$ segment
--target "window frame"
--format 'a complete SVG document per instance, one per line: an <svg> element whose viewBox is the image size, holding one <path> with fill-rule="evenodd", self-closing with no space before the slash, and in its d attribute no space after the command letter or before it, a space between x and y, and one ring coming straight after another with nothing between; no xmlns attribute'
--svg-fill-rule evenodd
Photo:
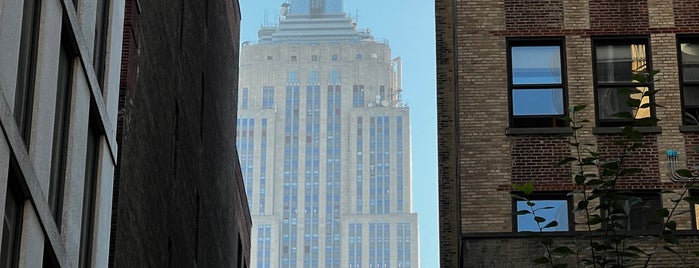
<svg viewBox="0 0 699 268"><path fill-rule="evenodd" d="M506 41L507 81L508 85L508 106L509 128L549 128L566 127L569 125L562 118L568 115L568 93L565 37L539 37L537 38L508 38ZM545 47L548 46L558 46L560 55L561 79L561 83L539 84L515 84L514 81L512 51L513 47ZM562 91L563 114L558 115L514 115L514 104L513 95L516 90L557 89L560 88ZM543 123L550 120L551 124Z"/></svg>
<svg viewBox="0 0 699 268"><path fill-rule="evenodd" d="M621 127L631 125L636 121L632 119L600 119L600 114L599 110L602 106L599 102L599 92L600 88L614 88L612 89L645 87L649 90L653 90L653 83L636 83L632 81L624 82L598 82L597 54L597 46L602 45L616 45L620 44L624 45L641 44L645 45L646 72L652 71L652 57L650 36L646 35L634 35L632 36L595 36L591 37L592 72L595 110L595 121L597 127ZM651 117L655 116L655 107L649 107ZM654 96L650 96L651 103L654 99ZM618 111L623 113L623 110Z"/></svg>
<svg viewBox="0 0 699 268"><path fill-rule="evenodd" d="M559 200L566 201L567 207L568 231L553 231L533 232L535 233L548 234L546 233L557 234L562 234L573 233L575 230L575 216L573 212L574 210L574 201L572 195L569 195L569 192L561 191L553 191L549 192L533 192L526 198L536 203L536 201L555 201ZM533 233L529 231L519 231L518 222L520 215L517 215L518 208L517 207L517 202L522 201L515 198L511 198L512 204L512 233ZM511 192L520 196L524 196L522 192Z"/></svg>
<svg viewBox="0 0 699 268"><path fill-rule="evenodd" d="M656 234L663 230L663 226L662 217L657 216L657 210L663 208L663 201L662 194L660 190L623 190L624 192L620 192L620 194L641 198L645 202L650 200L654 200L658 202L658 208L651 208L650 214L655 215L659 220L658 224L657 229L640 230L636 229L632 229L631 223L632 221L632 213L635 211L633 206L629 208L628 218L626 224L626 231L631 234ZM601 214L604 218L607 210L601 210ZM645 220L648 221L647 217L641 217ZM646 222L641 224L644 225L648 223Z"/></svg>
<svg viewBox="0 0 699 268"><path fill-rule="evenodd" d="M699 45L699 35L678 35L676 38L677 60L678 68L678 78L680 90L681 111L682 115L681 124L683 126L699 126L699 120L697 124L687 124L685 119L686 117L686 109L688 108L685 102L685 87L696 86L694 87L699 87L699 81L693 82L684 82L684 73L682 59L682 53L681 47L682 43L695 43ZM695 109L699 112L699 105L694 105L694 107L688 107L691 109Z"/></svg>

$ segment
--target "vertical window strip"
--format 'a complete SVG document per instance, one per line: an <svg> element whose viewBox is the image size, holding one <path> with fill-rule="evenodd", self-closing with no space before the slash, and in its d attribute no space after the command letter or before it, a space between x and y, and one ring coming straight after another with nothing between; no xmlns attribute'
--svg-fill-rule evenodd
<svg viewBox="0 0 699 268"><path fill-rule="evenodd" d="M264 86L263 89L263 99L262 108L265 109L269 109L274 108L274 87L272 86Z"/></svg>
<svg viewBox="0 0 699 268"><path fill-rule="evenodd" d="M24 139L26 147L30 144L31 125L35 82L36 66L39 32L42 0L25 0L23 10L19 57L15 98L14 114L20 131Z"/></svg>
<svg viewBox="0 0 699 268"><path fill-rule="evenodd" d="M98 172L100 145L99 147L100 135L91 125L88 129L87 151L84 181L83 208L82 216L80 249L79 262L79 267L91 267L92 248L93 246L94 219L96 207L96 192L99 173Z"/></svg>
<svg viewBox="0 0 699 268"><path fill-rule="evenodd" d="M263 224L258 226L257 264L257 268L271 268L271 224Z"/></svg>
<svg viewBox="0 0 699 268"><path fill-rule="evenodd" d="M403 116L397 116L396 121L396 174L396 183L397 187L396 196L396 207L398 213L403 213L403 208L404 204L403 197L403 173L404 175L403 166Z"/></svg>
<svg viewBox="0 0 699 268"><path fill-rule="evenodd" d="M283 203L284 207L283 211L282 234L282 267L295 267L297 255L296 246L297 232L296 228L297 224L298 178L299 122L299 88L297 75L294 71L289 74L288 83L286 87L285 124L284 157L284 178Z"/></svg>
<svg viewBox="0 0 699 268"><path fill-rule="evenodd" d="M240 107L240 109L248 109L248 96L249 92L248 88L243 88L242 93Z"/></svg>
<svg viewBox="0 0 699 268"><path fill-rule="evenodd" d="M105 66L106 64L106 56L107 40L109 16L109 0L97 0L94 43L93 60L93 65L100 87L104 93L106 70Z"/></svg>
<svg viewBox="0 0 699 268"><path fill-rule="evenodd" d="M377 207L377 178L376 173L377 169L376 156L376 149L377 144L376 139L376 117L370 117L370 162L369 160L370 168L370 175L369 179L370 189L369 203L370 207L370 214L376 214L377 212L376 205Z"/></svg>
<svg viewBox="0 0 699 268"><path fill-rule="evenodd" d="M326 252L325 267L339 267L340 263L340 196L341 192L340 183L340 173L341 123L341 87L338 85L329 85L328 88L327 145L326 176L326 243L330 245L326 247Z"/></svg>
<svg viewBox="0 0 699 268"><path fill-rule="evenodd" d="M357 132L356 136L357 140L356 149L357 153L356 160L356 196L356 213L361 214L363 211L363 149L363 128L362 117L357 117Z"/></svg>
<svg viewBox="0 0 699 268"><path fill-rule="evenodd" d="M19 251L21 236L21 230L24 200L15 189L13 186L13 181L19 179L14 168L10 167L8 174L8 184L6 193L4 217L4 223L2 227L2 240L0 246L0 266L5 267L15 267L18 265L19 257Z"/></svg>
<svg viewBox="0 0 699 268"><path fill-rule="evenodd" d="M316 85L307 85L306 114L306 135L305 184L304 211L304 266L310 266L317 267L319 255L317 251L319 235L318 229L319 215L319 210L320 160L320 86Z"/></svg>
<svg viewBox="0 0 699 268"><path fill-rule="evenodd" d="M349 226L349 255L348 266L354 268L360 268L362 260L361 261L362 253L362 223L351 223Z"/></svg>
<svg viewBox="0 0 699 268"><path fill-rule="evenodd" d="M267 157L267 119L263 118L261 121L261 129L260 152L260 166L259 199L259 210L258 214L263 215L266 213L266 183L267 175L266 171Z"/></svg>

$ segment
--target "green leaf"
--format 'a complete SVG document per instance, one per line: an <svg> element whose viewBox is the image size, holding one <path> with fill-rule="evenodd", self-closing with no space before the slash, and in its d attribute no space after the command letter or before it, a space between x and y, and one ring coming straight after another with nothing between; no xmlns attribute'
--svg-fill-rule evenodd
<svg viewBox="0 0 699 268"><path fill-rule="evenodd" d="M659 217L668 217L670 213L668 209L666 208L661 208L656 211L656 215Z"/></svg>
<svg viewBox="0 0 699 268"><path fill-rule="evenodd" d="M532 213L528 210L520 210L515 213L518 215L526 215Z"/></svg>
<svg viewBox="0 0 699 268"><path fill-rule="evenodd" d="M603 222L603 219L598 215L591 215L587 223L587 224L592 225L594 225L599 224Z"/></svg>
<svg viewBox="0 0 699 268"><path fill-rule="evenodd" d="M617 88L617 93L621 95L625 95L638 94L643 92L636 88L619 88L618 90Z"/></svg>
<svg viewBox="0 0 699 268"><path fill-rule="evenodd" d="M613 117L625 119L634 119L633 115L629 112L621 112L610 115Z"/></svg>
<svg viewBox="0 0 699 268"><path fill-rule="evenodd" d="M555 207L547 206L549 207L544 207L535 209L534 211L545 210L549 210L554 208Z"/></svg>
<svg viewBox="0 0 699 268"><path fill-rule="evenodd" d="M628 100L627 98L626 105L629 107L635 108L640 106L641 104L641 100L633 98L629 98Z"/></svg>
<svg viewBox="0 0 699 268"><path fill-rule="evenodd" d="M542 217L538 216L536 216L535 218L534 216L534 220L538 223L541 223L546 221L546 219Z"/></svg>
<svg viewBox="0 0 699 268"><path fill-rule="evenodd" d="M576 174L575 179L575 184L579 186L583 185L585 181L585 177L584 176L580 174Z"/></svg>
<svg viewBox="0 0 699 268"><path fill-rule="evenodd" d="M619 167L619 162L615 161L610 161L602 164L602 168L614 170L617 170Z"/></svg>
<svg viewBox="0 0 699 268"><path fill-rule="evenodd" d="M570 254L574 254L574 251L571 249L567 247L563 246L555 248L551 252L552 254L561 255L565 256Z"/></svg>
<svg viewBox="0 0 699 268"><path fill-rule="evenodd" d="M534 188L533 182L525 182L527 183L519 184L513 184L512 186L515 191L520 191L524 193L525 195L529 195L533 192Z"/></svg>
<svg viewBox="0 0 699 268"><path fill-rule="evenodd" d="M686 177L693 177L693 175L691 171L686 169L679 169L675 171L679 176Z"/></svg>
<svg viewBox="0 0 699 268"><path fill-rule="evenodd" d="M582 211L588 208L589 202L585 200L582 200L578 202L577 209L575 210L579 211Z"/></svg>
<svg viewBox="0 0 699 268"><path fill-rule="evenodd" d="M511 197L516 200L521 201L528 200L528 199L519 195L515 194L511 194Z"/></svg>
<svg viewBox="0 0 699 268"><path fill-rule="evenodd" d="M655 126L660 120L656 118L652 117L647 117L645 118L637 119L634 123L635 126Z"/></svg>
<svg viewBox="0 0 699 268"><path fill-rule="evenodd" d="M664 249L669 251L670 252L675 253L673 254L679 255L679 253L675 251L675 250L670 247L666 245L667 246L663 246Z"/></svg>
<svg viewBox="0 0 699 268"><path fill-rule="evenodd" d="M587 181L585 184L585 185L590 186L596 186L600 185L604 183L604 181L600 179L594 179Z"/></svg>
<svg viewBox="0 0 699 268"><path fill-rule="evenodd" d="M579 160L575 157L569 157L571 156L567 157L566 157L560 161L559 161L558 165L563 165Z"/></svg>
<svg viewBox="0 0 699 268"><path fill-rule="evenodd" d="M682 199L690 204L699 204L699 197L693 196L695 197L686 197Z"/></svg>
<svg viewBox="0 0 699 268"><path fill-rule="evenodd" d="M534 207L536 204L534 202L528 201L526 202L527 206L532 207Z"/></svg>
<svg viewBox="0 0 699 268"><path fill-rule="evenodd" d="M549 228L556 227L558 226L558 222L554 220L550 222L545 226L542 228Z"/></svg>
<svg viewBox="0 0 699 268"><path fill-rule="evenodd" d="M540 257L531 261L534 263L537 264L546 264L550 263L550 260L546 257Z"/></svg>
<svg viewBox="0 0 699 268"><path fill-rule="evenodd" d="M634 73L632 77L633 81L636 81L640 83L646 83L650 75L645 73Z"/></svg>
<svg viewBox="0 0 699 268"><path fill-rule="evenodd" d="M666 228L674 231L677 227L677 223L674 221L670 221L665 224L665 226Z"/></svg>
<svg viewBox="0 0 699 268"><path fill-rule="evenodd" d="M694 255L699 257L699 251L692 251L692 255L693 253Z"/></svg>
<svg viewBox="0 0 699 268"><path fill-rule="evenodd" d="M578 112L584 110L587 106L587 104L581 104L574 106L573 109L574 112Z"/></svg>
<svg viewBox="0 0 699 268"><path fill-rule="evenodd" d="M637 247L633 246L630 246L625 249L628 251L630 251L640 253L645 255L646 253L644 251Z"/></svg>

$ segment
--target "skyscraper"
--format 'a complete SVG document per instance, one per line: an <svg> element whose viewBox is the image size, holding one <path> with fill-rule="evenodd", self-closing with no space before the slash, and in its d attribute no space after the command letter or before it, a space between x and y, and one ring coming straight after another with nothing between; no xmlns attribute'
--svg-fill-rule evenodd
<svg viewBox="0 0 699 268"><path fill-rule="evenodd" d="M342 12L342 1L291 1L281 5L279 25L259 29L257 44L244 44L241 51L237 142L250 210L253 217L251 267L418 267L417 215L411 212L411 178L409 109L401 101L401 58L392 58L388 43L375 40L369 30L358 30L355 21Z"/></svg>

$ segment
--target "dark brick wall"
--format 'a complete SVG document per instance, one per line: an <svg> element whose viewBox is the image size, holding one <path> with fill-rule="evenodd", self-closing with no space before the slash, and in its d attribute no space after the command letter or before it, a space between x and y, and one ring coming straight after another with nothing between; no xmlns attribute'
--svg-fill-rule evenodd
<svg viewBox="0 0 699 268"><path fill-rule="evenodd" d="M695 132L690 133L684 133L684 137L686 157L686 167L690 169L696 166L699 166L699 152L696 151L695 148L699 148L699 133Z"/></svg>
<svg viewBox="0 0 699 268"><path fill-rule="evenodd" d="M629 155L624 158L622 168L640 168L644 171L623 179L624 184L632 185L636 184L655 183L660 182L660 175L658 159L659 155L658 150L657 135L643 135L641 143L645 146L635 150ZM598 150L601 160L617 160L622 154L621 147L615 143L625 140L622 135L597 135L597 142Z"/></svg>
<svg viewBox="0 0 699 268"><path fill-rule="evenodd" d="M463 239L464 249L463 253L464 261L463 267L544 267L541 265L535 265L530 261L534 259L545 255L545 248L535 239L503 235L494 234L493 237L469 237ZM691 252L699 248L699 238L695 236L680 236L680 244L672 249L679 253L679 256L668 251L662 248L663 244L659 244L655 254L648 266L661 268L670 267L695 267L699 262L699 257L695 256ZM554 247L565 245L573 249L575 248L573 237L560 237L554 239ZM577 267L575 257L575 255L571 255L561 261L569 264L569 267ZM639 247L646 250L651 250L651 248L640 246ZM630 267L643 267L638 264ZM653 246L647 243L646 246Z"/></svg>
<svg viewBox="0 0 699 268"><path fill-rule="evenodd" d="M589 0L590 28L594 30L606 30L615 33L621 33L635 29L647 29L649 26L648 6L646 0Z"/></svg>
<svg viewBox="0 0 699 268"><path fill-rule="evenodd" d="M505 21L507 29L559 29L563 28L563 0L506 0L504 6L506 19Z"/></svg>
<svg viewBox="0 0 699 268"><path fill-rule="evenodd" d="M565 157L570 155L570 147L568 144L568 140L549 136L514 136L510 138L510 144L511 178L513 183L521 183L534 180L538 184L554 182L571 182L570 171L571 173L570 165L558 165L559 161Z"/></svg>
<svg viewBox="0 0 699 268"><path fill-rule="evenodd" d="M699 27L699 0L673 0L673 6L674 14L675 26L680 27Z"/></svg>
<svg viewBox="0 0 699 268"><path fill-rule="evenodd" d="M140 1L140 9L136 9L130 0L128 5L127 24L124 50L126 70L122 69L122 89L120 160L116 187L118 192L115 207L110 267L243 267L249 263L250 218L235 150L236 93L240 14L237 1L197 0L182 0L175 3L158 1Z"/></svg>

